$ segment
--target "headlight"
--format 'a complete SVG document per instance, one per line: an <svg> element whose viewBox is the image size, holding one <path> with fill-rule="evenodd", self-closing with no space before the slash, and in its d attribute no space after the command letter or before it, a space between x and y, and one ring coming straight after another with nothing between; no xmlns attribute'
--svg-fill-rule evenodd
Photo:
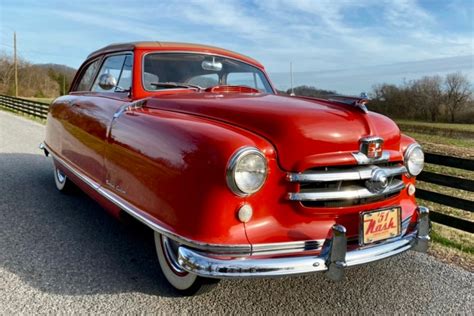
<svg viewBox="0 0 474 316"><path fill-rule="evenodd" d="M264 184L267 174L267 161L262 152L255 148L251 147L246 147L237 151L230 160L227 169L227 183L230 189L236 194L240 196L248 195L257 192Z"/></svg>
<svg viewBox="0 0 474 316"><path fill-rule="evenodd" d="M420 174L423 169L424 165L424 154L422 149L420 145L415 143L410 145L409 145L405 152L404 158L405 166L410 176L416 176Z"/></svg>

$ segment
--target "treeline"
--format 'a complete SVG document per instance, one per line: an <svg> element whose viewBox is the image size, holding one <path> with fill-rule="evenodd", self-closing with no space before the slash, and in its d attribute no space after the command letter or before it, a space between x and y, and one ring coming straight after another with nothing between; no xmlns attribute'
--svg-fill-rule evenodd
<svg viewBox="0 0 474 316"><path fill-rule="evenodd" d="M319 89L313 86L301 85L303 86L299 86L292 88L294 89L289 89L285 91L281 90L277 90L279 94L291 95L293 93L300 96L317 97L322 98L337 94L335 91Z"/></svg>
<svg viewBox="0 0 474 316"><path fill-rule="evenodd" d="M438 76L426 76L420 79L407 82L401 85L385 84L381 84L374 86L371 95L372 100L369 104L370 109L384 114L394 118L411 119L434 122L469 123L474 123L474 103L471 84L467 77L460 73L452 73L444 77Z"/></svg>
<svg viewBox="0 0 474 316"><path fill-rule="evenodd" d="M374 86L372 92L369 93L371 100L368 105L370 110L384 114L393 118L406 119L412 119L424 121L439 122L445 122L474 123L474 103L471 84L465 75L458 73L452 73L444 77L438 76L427 76L417 80L406 82L401 85L385 84L379 84ZM338 95L337 91L322 90L312 86L305 85L296 87L293 89L295 95L324 98L331 96ZM278 93L291 95L292 89L285 90Z"/></svg>
<svg viewBox="0 0 474 316"><path fill-rule="evenodd" d="M67 92L72 81L76 70L67 66L54 64L32 64L23 59L18 59L18 91L20 96L25 97L54 98ZM14 66L13 57L5 54L0 54L0 94L15 95L14 72Z"/></svg>

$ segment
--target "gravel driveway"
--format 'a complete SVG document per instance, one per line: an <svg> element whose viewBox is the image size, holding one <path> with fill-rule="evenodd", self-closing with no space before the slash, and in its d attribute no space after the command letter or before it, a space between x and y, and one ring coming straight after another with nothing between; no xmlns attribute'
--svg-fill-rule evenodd
<svg viewBox="0 0 474 316"><path fill-rule="evenodd" d="M411 252L366 266L349 269L345 280L338 283L330 282L320 274L288 278L229 281L222 281L212 293L190 298L177 297L167 286L156 261L151 233L147 228L128 225L116 221L108 215L93 201L83 194L64 195L57 192L53 183L51 161L42 155L37 146L44 138L44 126L0 110L0 313L5 315L43 313L237 313L351 313L375 314L412 313L432 314L451 313L473 314L473 274L456 266L443 263L428 255Z"/></svg>

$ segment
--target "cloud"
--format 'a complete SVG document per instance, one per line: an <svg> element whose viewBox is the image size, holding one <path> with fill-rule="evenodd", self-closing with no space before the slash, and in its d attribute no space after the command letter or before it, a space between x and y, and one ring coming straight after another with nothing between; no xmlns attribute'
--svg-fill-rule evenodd
<svg viewBox="0 0 474 316"><path fill-rule="evenodd" d="M6 27L23 29L22 36L28 36L22 43L31 44L35 50L44 40L50 50L54 43L61 43L65 62L83 55L111 42L145 40L182 41L216 45L240 52L260 60L271 73L287 71L291 60L295 71L324 71L334 69L362 69L380 65L445 58L473 54L473 37L472 12L463 1L443 2L420 2L412 0L318 0L235 0L145 1L139 0L132 2L118 0L97 5L96 1L84 0L79 3L45 0L40 3L36 2L13 2L2 7L2 22ZM55 28L44 24L49 20L54 20ZM21 13L21 19L14 17ZM460 11L468 13L461 16ZM472 67L466 71L472 73Z"/></svg>

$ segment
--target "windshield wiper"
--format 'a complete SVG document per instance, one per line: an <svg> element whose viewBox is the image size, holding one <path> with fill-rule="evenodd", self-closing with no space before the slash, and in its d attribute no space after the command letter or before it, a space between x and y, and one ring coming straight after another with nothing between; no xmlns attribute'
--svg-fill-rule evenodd
<svg viewBox="0 0 474 316"><path fill-rule="evenodd" d="M197 89L199 92L203 88L197 85L183 83L173 82L153 82L148 84L158 87L156 88L180 88Z"/></svg>

